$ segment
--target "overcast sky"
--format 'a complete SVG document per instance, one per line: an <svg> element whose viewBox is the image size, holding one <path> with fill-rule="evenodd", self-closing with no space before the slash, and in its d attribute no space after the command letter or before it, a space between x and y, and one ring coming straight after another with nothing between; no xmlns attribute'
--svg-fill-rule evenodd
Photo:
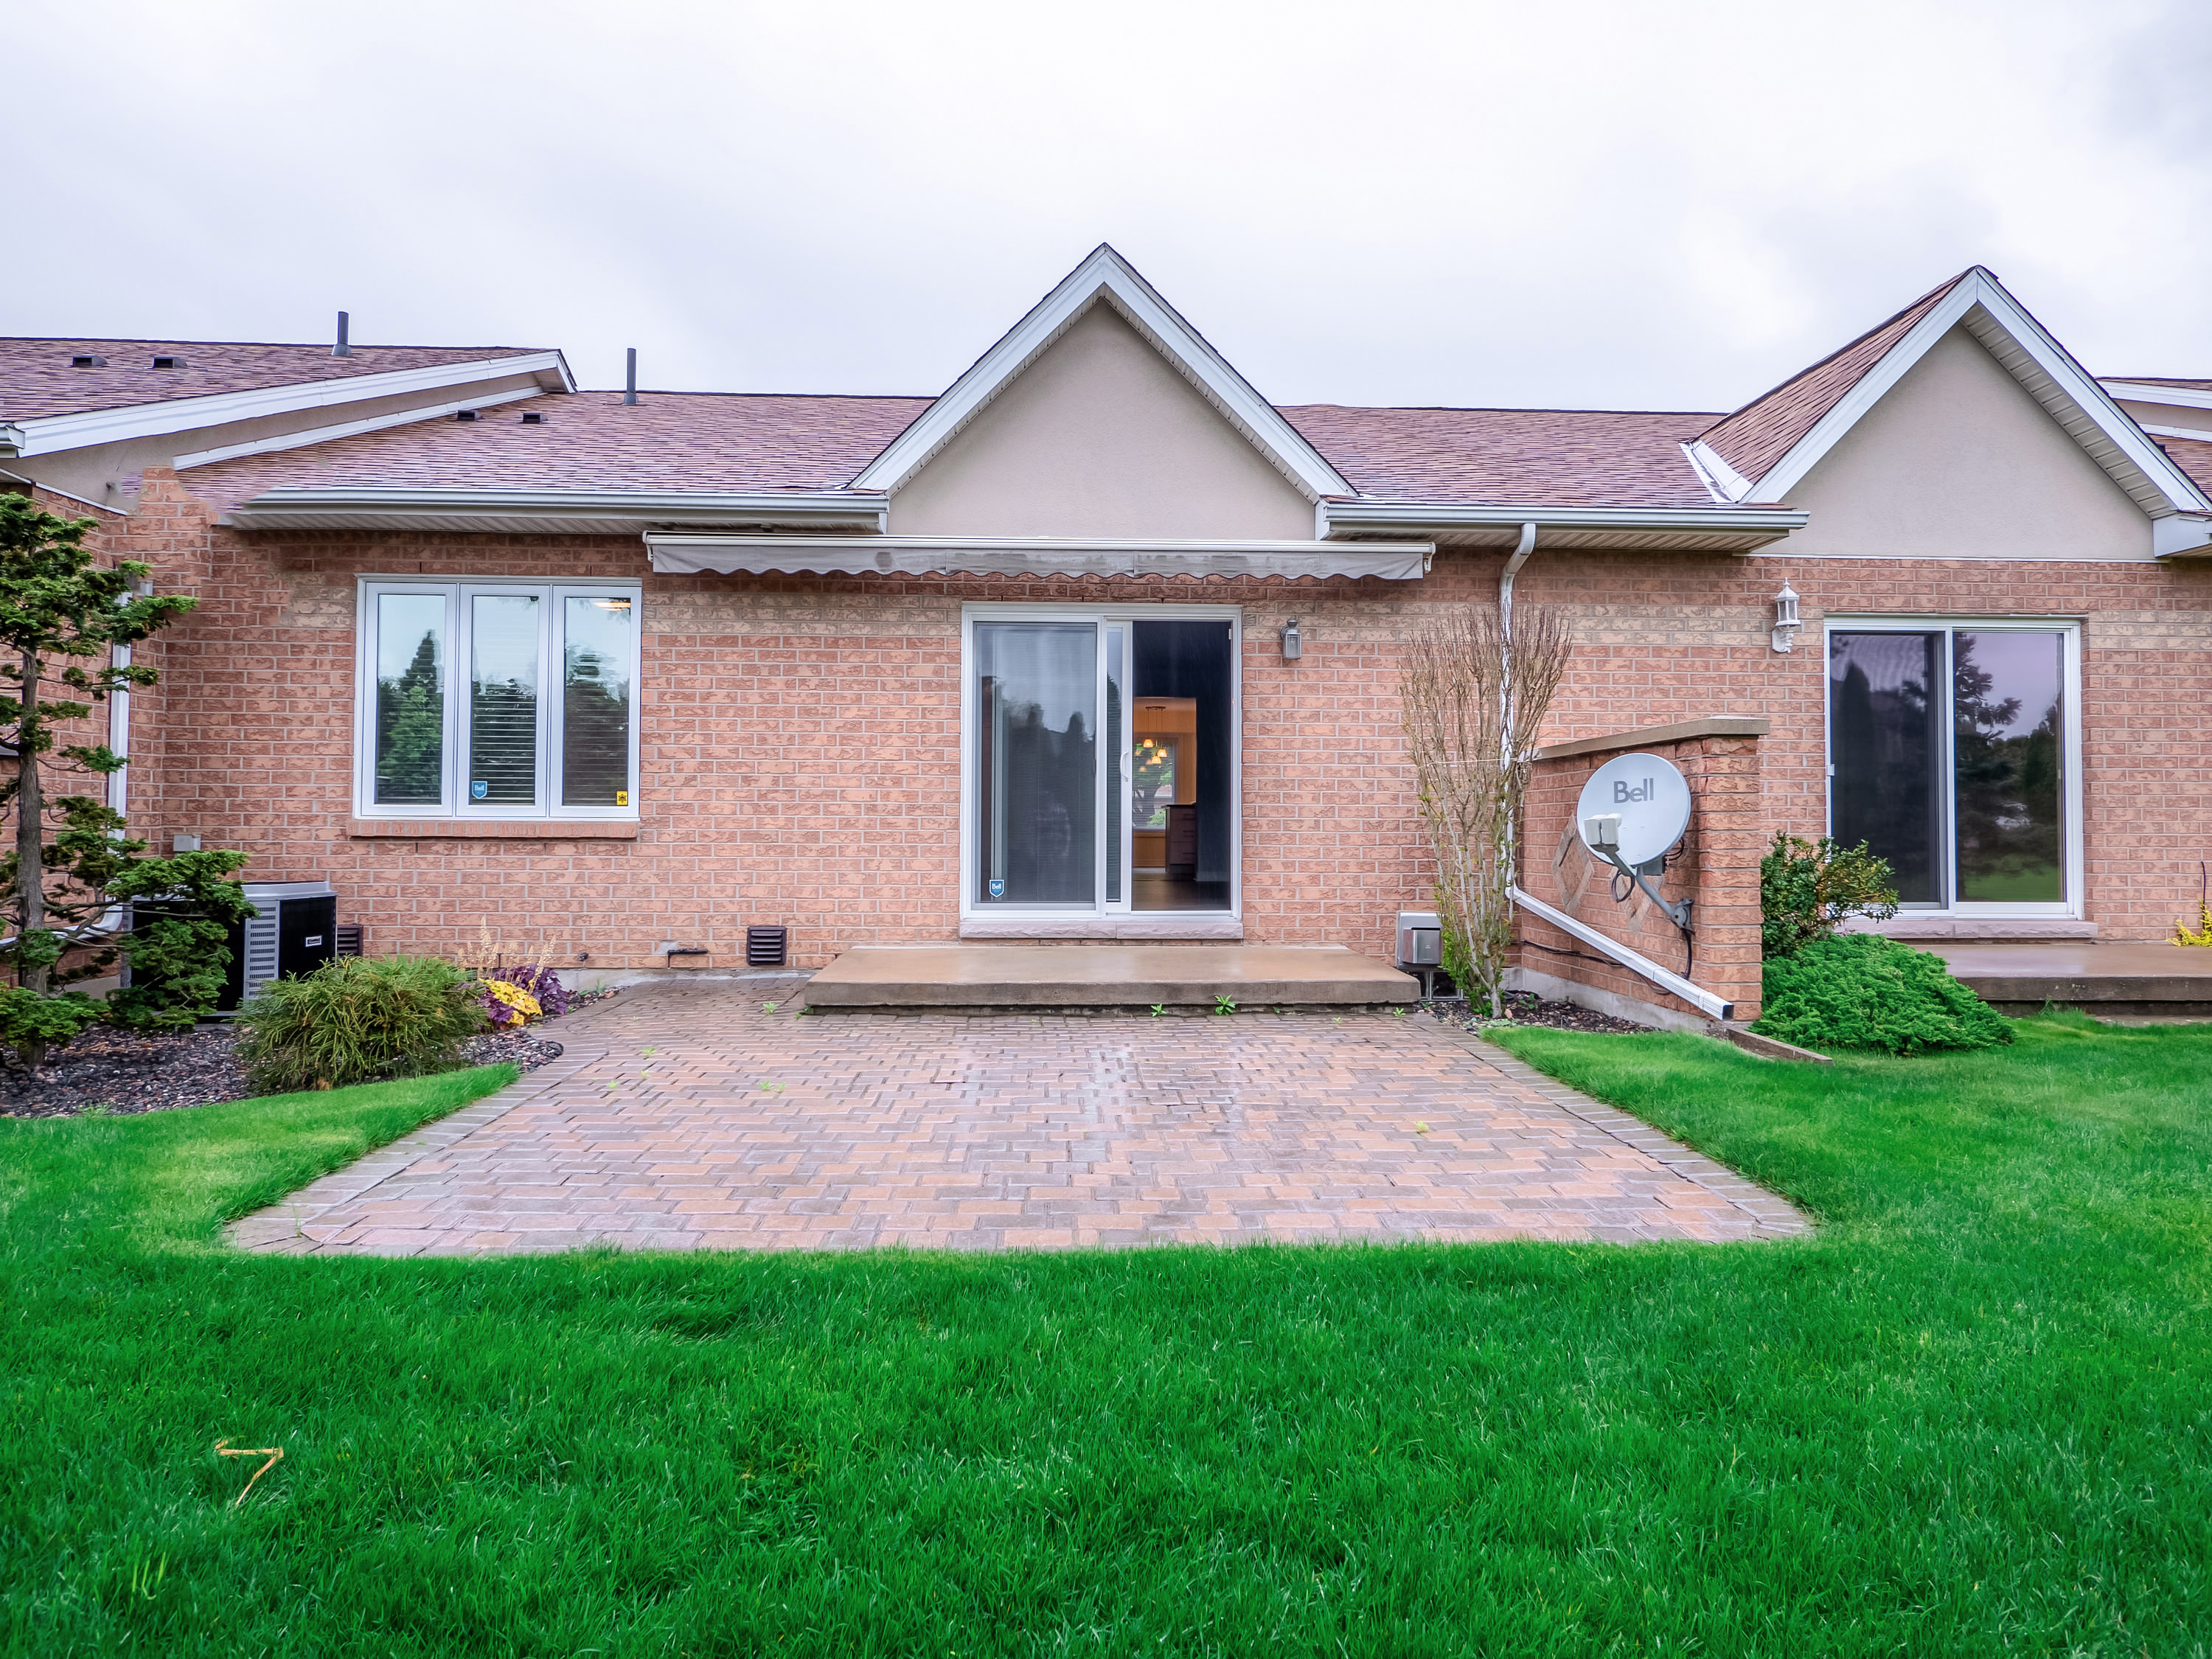
<svg viewBox="0 0 2212 1659"><path fill-rule="evenodd" d="M2212 4L2204 0L1948 0L1645 3L1030 4L383 0L374 5L70 2L11 10L0 129L13 230L0 273L0 333L320 341L343 306L361 342L560 345L585 384L618 384L628 344L651 387L927 394L939 391L1099 240L1109 240L1275 401L1729 409L1973 263L1987 264L2096 373L2212 374Z"/></svg>

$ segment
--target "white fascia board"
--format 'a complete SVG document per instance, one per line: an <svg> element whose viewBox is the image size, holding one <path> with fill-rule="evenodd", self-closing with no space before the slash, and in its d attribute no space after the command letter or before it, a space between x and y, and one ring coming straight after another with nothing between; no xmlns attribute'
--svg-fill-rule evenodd
<svg viewBox="0 0 2212 1659"><path fill-rule="evenodd" d="M239 422L526 374L534 375L544 390L575 390L562 353L557 350L322 381L301 382L240 392L24 420L18 453L27 457L166 434L214 428Z"/></svg>
<svg viewBox="0 0 2212 1659"><path fill-rule="evenodd" d="M1872 368L1867 374L1761 477L1746 500L1759 503L1778 503L1939 340L1979 307L2001 334L2025 353L2164 499L2165 511L2212 509L2201 490L2140 429L2105 390L1983 267L1976 266Z"/></svg>
<svg viewBox="0 0 2212 1659"><path fill-rule="evenodd" d="M852 489L896 491L1098 300L1106 301L1177 368L1205 398L1310 499L1356 493L1351 484L1109 246L1102 245L1005 335L852 481Z"/></svg>
<svg viewBox="0 0 2212 1659"><path fill-rule="evenodd" d="M2112 398L2130 401L2163 404L2176 407L2212 410L2212 392L2142 383L2106 380L2098 382Z"/></svg>
<svg viewBox="0 0 2212 1659"><path fill-rule="evenodd" d="M1717 501L1733 503L1744 501L1755 488L1753 482L1738 472L1727 460L1700 439L1682 446L1684 453Z"/></svg>
<svg viewBox="0 0 2212 1659"><path fill-rule="evenodd" d="M438 404L421 406L361 420L298 431L249 442L178 454L172 463L179 471L251 455L281 452L426 420L451 416L464 410L489 408L545 395L543 387L532 386L480 398L459 399Z"/></svg>
<svg viewBox="0 0 2212 1659"><path fill-rule="evenodd" d="M1581 942L1595 948L1616 962L1714 1018L1726 1020L1734 1017L1734 1005L1665 968L1637 951L1530 895L1516 885L1510 890L1513 901L1522 908Z"/></svg>
<svg viewBox="0 0 2212 1659"><path fill-rule="evenodd" d="M2168 437L2199 442L2212 442L2212 429L2183 428L2145 422L2138 422L2142 431L2154 437Z"/></svg>
<svg viewBox="0 0 2212 1659"><path fill-rule="evenodd" d="M1597 528L1682 532L1769 532L1780 534L1802 528L1810 520L1808 512L1785 507L1729 507L1660 508L1561 507L1537 505L1443 505L1360 501L1322 503L1320 512L1330 532L1382 529L1446 529L1486 526L1515 527L1531 521L1544 528Z"/></svg>
<svg viewBox="0 0 2212 1659"><path fill-rule="evenodd" d="M2212 520L2200 514L2174 514L2154 520L2151 525L2154 557L2202 556L2212 550Z"/></svg>
<svg viewBox="0 0 2212 1659"><path fill-rule="evenodd" d="M655 525L790 524L817 528L836 526L878 534L887 523L888 506L881 495L842 492L800 493L768 492L714 493L281 486L234 507L220 522L247 529L317 528L429 528L533 533L635 533Z"/></svg>

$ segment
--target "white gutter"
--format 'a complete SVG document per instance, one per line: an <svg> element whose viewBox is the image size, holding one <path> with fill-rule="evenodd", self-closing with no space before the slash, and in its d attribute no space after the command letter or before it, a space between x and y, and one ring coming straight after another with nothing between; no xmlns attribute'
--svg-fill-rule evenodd
<svg viewBox="0 0 2212 1659"><path fill-rule="evenodd" d="M2166 515L2152 520L2151 526L2154 556L2161 558L2201 555L2212 550L2212 520L2204 514L2183 513Z"/></svg>
<svg viewBox="0 0 2212 1659"><path fill-rule="evenodd" d="M202 429L239 422L526 374L535 376L543 389L573 392L576 387L561 352L555 350L325 380L297 382L250 390L22 420L15 422L16 454L25 457L177 432Z"/></svg>
<svg viewBox="0 0 2212 1659"><path fill-rule="evenodd" d="M1510 890L1513 899L1521 908L1583 943L1589 945L1661 988L1719 1021L1734 1018L1734 1005L1536 898L1516 885Z"/></svg>
<svg viewBox="0 0 2212 1659"><path fill-rule="evenodd" d="M0 423L0 458L15 458L21 453L21 447L26 441L26 434L21 426L12 423Z"/></svg>
<svg viewBox="0 0 2212 1659"><path fill-rule="evenodd" d="M2102 379L2098 384L2112 398L2134 402L2161 404L2174 407L2212 410L2212 390L2159 386L2148 383Z"/></svg>
<svg viewBox="0 0 2212 1659"><path fill-rule="evenodd" d="M323 487L279 486L234 507L218 521L245 529L389 528L526 533L635 534L653 526L779 525L881 532L888 520L887 498L873 492L710 492L420 489L380 486Z"/></svg>
<svg viewBox="0 0 2212 1659"><path fill-rule="evenodd" d="M1806 526L1810 514L1784 507L1722 506L1661 508L1553 507L1543 505L1444 505L1358 500L1323 501L1316 512L1327 534L1384 530L1440 531L1464 528L1516 528L1533 520L1547 528L1783 535Z"/></svg>

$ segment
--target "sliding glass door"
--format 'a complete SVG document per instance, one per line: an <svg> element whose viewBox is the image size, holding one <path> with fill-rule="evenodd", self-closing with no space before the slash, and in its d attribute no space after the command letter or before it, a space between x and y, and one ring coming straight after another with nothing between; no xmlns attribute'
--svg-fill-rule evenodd
<svg viewBox="0 0 2212 1659"><path fill-rule="evenodd" d="M2076 634L2069 626L1997 624L1832 624L1829 637L1830 834L1848 847L1864 842L1893 866L1901 903L1908 908L2048 914L2070 908L2078 900L2079 842Z"/></svg>
<svg viewBox="0 0 2212 1659"><path fill-rule="evenodd" d="M1099 704L1099 626L1091 622L978 621L973 629L977 889L971 902L982 905L1029 908L1097 905L1101 887L1102 745Z"/></svg>
<svg viewBox="0 0 2212 1659"><path fill-rule="evenodd" d="M1158 617L1151 609L1094 612L1071 606L973 606L966 620L963 716L963 910L975 916L1030 912L1115 914L1157 908L1231 909L1237 814L1234 785L1234 614L1190 607ZM1138 703L1180 706L1193 723L1200 702L1207 706L1209 747L1193 739L1180 794L1170 781L1174 805L1152 802L1162 784L1134 752L1133 721L1170 717L1137 714ZM1194 654L1191 629L1210 665L1205 696L1140 698L1135 681L1146 663L1167 688L1182 658ZM1146 833L1172 817L1194 847L1204 842L1212 864L1173 882L1165 868L1152 868L1163 836ZM1204 748L1208 789L1197 793L1188 775Z"/></svg>

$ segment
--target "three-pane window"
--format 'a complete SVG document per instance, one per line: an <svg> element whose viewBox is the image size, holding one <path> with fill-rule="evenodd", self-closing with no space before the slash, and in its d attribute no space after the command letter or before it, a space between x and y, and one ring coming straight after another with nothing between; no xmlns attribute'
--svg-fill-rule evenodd
<svg viewBox="0 0 2212 1659"><path fill-rule="evenodd" d="M369 816L631 816L635 811L638 589L623 585L447 583L371 581L362 585L360 810Z"/></svg>

